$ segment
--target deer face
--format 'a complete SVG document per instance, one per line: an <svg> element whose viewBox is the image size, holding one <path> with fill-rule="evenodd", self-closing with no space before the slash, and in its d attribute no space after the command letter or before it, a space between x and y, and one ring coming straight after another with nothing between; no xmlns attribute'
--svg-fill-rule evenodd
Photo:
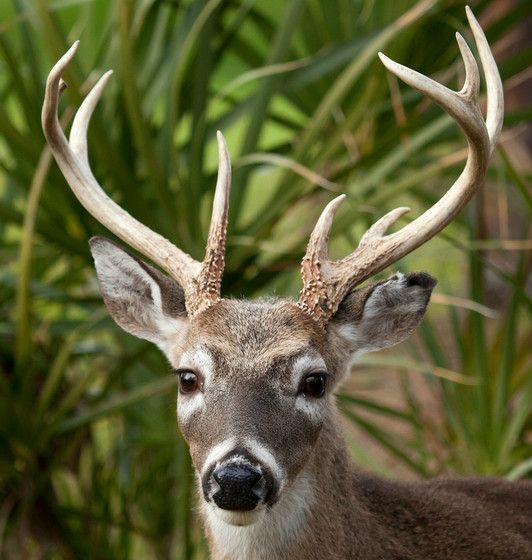
<svg viewBox="0 0 532 560"><path fill-rule="evenodd" d="M398 275L349 294L325 328L291 301L277 299L258 301L222 300L191 318L187 317L182 289L175 282L107 240L97 237L91 243L102 294L109 310L117 323L128 332L156 343L163 351L180 378L177 410L180 428L189 445L205 508L226 522L236 525L252 524L269 508L273 508L292 488L304 486L305 465L310 461L323 427L335 414L334 393L356 355L397 343L411 333L423 315L435 280L425 274Z"/></svg>
<svg viewBox="0 0 532 560"><path fill-rule="evenodd" d="M284 301L249 302L228 300L219 303L191 320L183 347L174 349L170 358L181 378L177 409L180 428L189 445L204 499L209 508L229 523L244 524L252 522L263 509L274 505L292 483L307 461L329 412L337 366L325 353L322 338L316 324L293 303Z"/></svg>

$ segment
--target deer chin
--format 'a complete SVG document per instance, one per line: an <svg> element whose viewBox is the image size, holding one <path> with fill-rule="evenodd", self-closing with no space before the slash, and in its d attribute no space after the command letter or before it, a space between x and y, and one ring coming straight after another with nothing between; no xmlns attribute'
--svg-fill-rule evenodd
<svg viewBox="0 0 532 560"><path fill-rule="evenodd" d="M256 509L249 511L226 510L218 507L214 504L208 502L207 507L209 516L213 516L227 524L237 527L243 527L251 525L255 523L264 515L265 507L259 505Z"/></svg>

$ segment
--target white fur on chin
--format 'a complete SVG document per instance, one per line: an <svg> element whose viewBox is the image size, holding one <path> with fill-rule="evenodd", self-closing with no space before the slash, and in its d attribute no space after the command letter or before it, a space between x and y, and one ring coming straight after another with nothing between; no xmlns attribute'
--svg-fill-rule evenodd
<svg viewBox="0 0 532 560"><path fill-rule="evenodd" d="M281 557L293 545L295 540L301 535L308 520L308 516L314 501L314 487L312 479L305 473L301 473L293 484L285 489L281 494L279 501L271 507L261 507L250 512L225 512L214 505L203 501L202 511L209 535L216 549L223 551L226 557L232 560L270 560Z"/></svg>

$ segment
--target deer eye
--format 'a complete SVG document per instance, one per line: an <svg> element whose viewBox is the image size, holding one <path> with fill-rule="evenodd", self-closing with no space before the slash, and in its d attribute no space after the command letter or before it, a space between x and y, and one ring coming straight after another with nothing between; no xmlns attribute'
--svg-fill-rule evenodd
<svg viewBox="0 0 532 560"><path fill-rule="evenodd" d="M181 394L188 394L193 392L197 390L199 386L199 382L197 374L189 370L182 371L178 371L179 381L179 390Z"/></svg>
<svg viewBox="0 0 532 560"><path fill-rule="evenodd" d="M313 372L305 377L302 382L300 388L300 393L310 397L316 398L320 398L324 396L325 392L327 373L325 372Z"/></svg>

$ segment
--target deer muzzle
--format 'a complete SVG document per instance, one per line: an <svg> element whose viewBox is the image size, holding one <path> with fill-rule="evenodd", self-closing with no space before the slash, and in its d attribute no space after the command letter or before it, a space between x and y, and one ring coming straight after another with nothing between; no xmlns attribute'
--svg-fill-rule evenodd
<svg viewBox="0 0 532 560"><path fill-rule="evenodd" d="M202 489L205 500L220 509L232 512L249 512L264 506L271 505L275 499L277 485L270 468L261 462L246 450L242 449L235 449L221 459L216 461L206 469L202 476Z"/></svg>

